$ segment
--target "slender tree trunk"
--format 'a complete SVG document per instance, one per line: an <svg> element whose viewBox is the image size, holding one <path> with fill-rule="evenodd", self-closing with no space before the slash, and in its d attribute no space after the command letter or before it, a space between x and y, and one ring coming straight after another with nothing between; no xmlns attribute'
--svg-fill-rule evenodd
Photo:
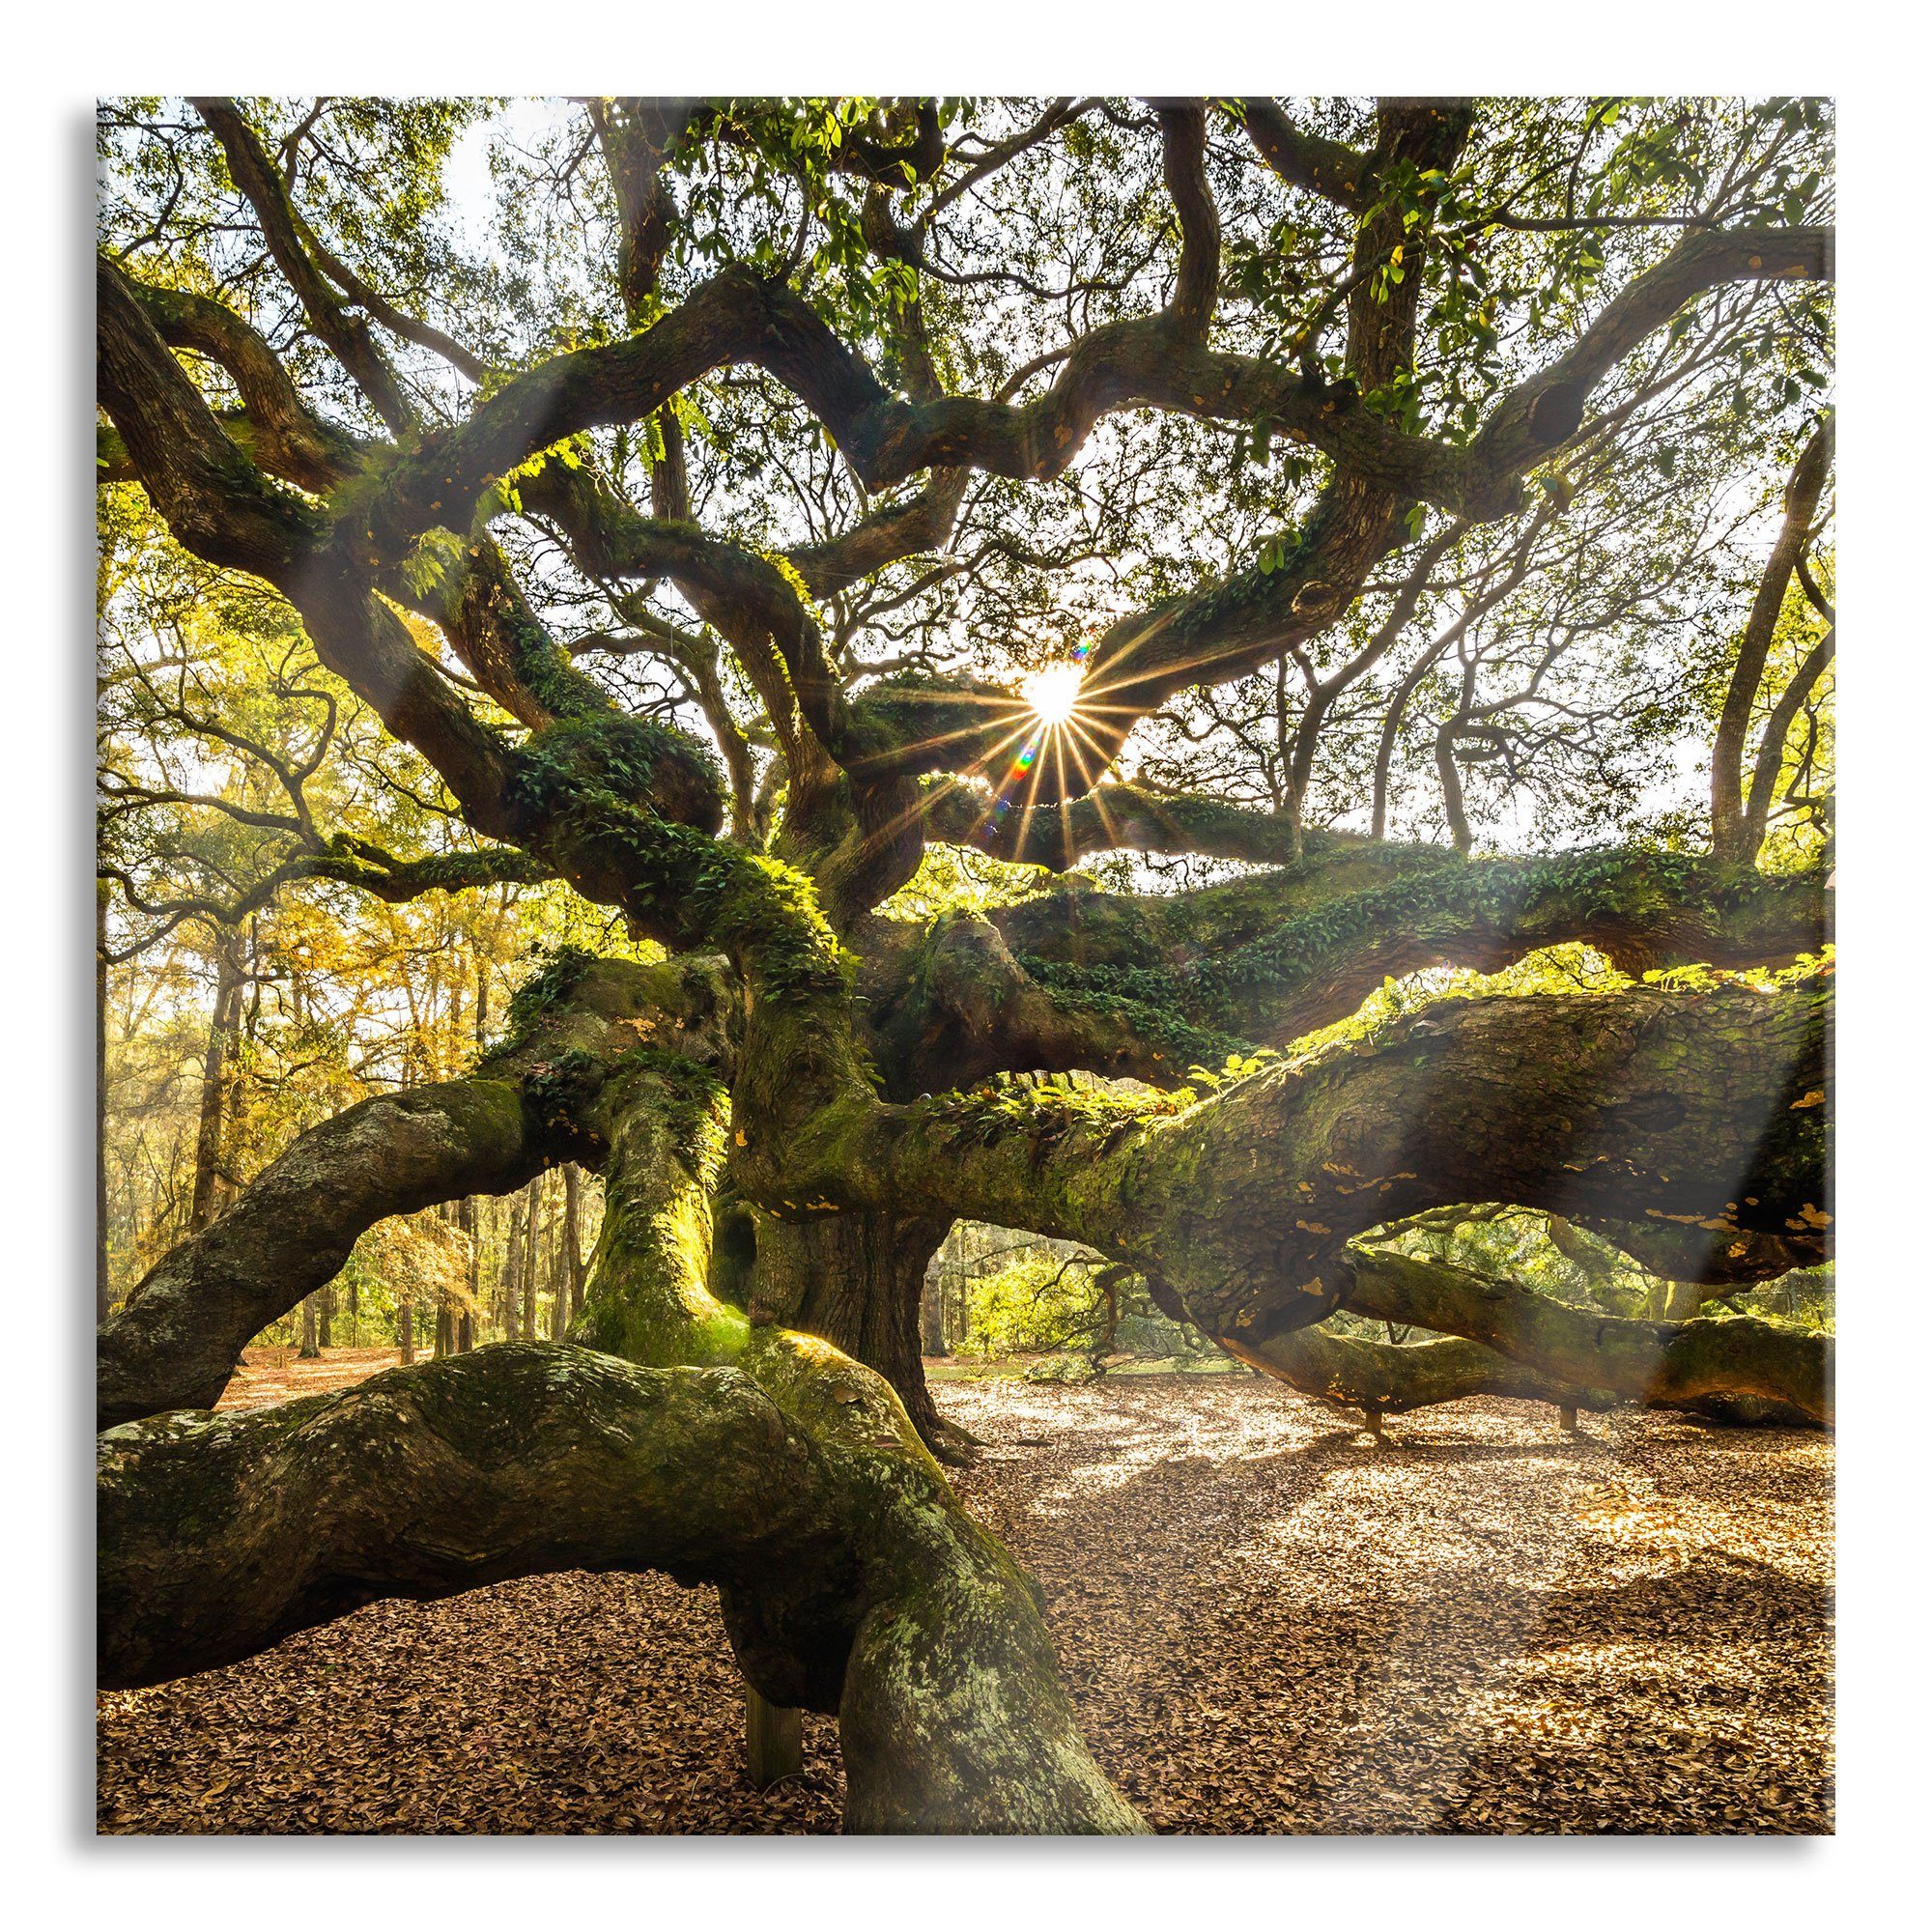
<svg viewBox="0 0 1932 1932"><path fill-rule="evenodd" d="M550 1340L561 1342L564 1338L569 1317L570 1288L570 1260L567 1250L567 1231L561 1224L557 1231L557 1237L551 1252L549 1273L552 1290L552 1303L549 1320Z"/></svg>
<svg viewBox="0 0 1932 1932"><path fill-rule="evenodd" d="M514 1200L498 1291L497 1324L501 1339L515 1339L522 1291L522 1273L525 1254L527 1208L527 1190L520 1190Z"/></svg>
<svg viewBox="0 0 1932 1932"><path fill-rule="evenodd" d="M1783 766L1785 749L1791 727L1834 655L1835 626L1832 623L1802 663L1771 713L1761 741L1746 809L1742 844L1754 858L1764 840Z"/></svg>
<svg viewBox="0 0 1932 1932"><path fill-rule="evenodd" d="M459 1316L457 1337L457 1353L468 1352L474 1347L474 1321L481 1295L481 1219L477 1197L466 1196L458 1208L460 1226L469 1243L467 1278L469 1297Z"/></svg>
<svg viewBox="0 0 1932 1932"><path fill-rule="evenodd" d="M303 1298L301 1305L300 1340L298 1350L298 1359L306 1360L319 1359L320 1353L317 1332L317 1293Z"/></svg>
<svg viewBox="0 0 1932 1932"><path fill-rule="evenodd" d="M567 1320L574 1321L582 1311L587 1275L587 1264L582 1253L582 1173L575 1162L563 1166L564 1187L563 1249L568 1278L569 1299Z"/></svg>
<svg viewBox="0 0 1932 1932"><path fill-rule="evenodd" d="M921 1302L921 1342L923 1353L929 1357L940 1357L948 1353L946 1328L946 1278L945 1250L944 1245L928 1266L922 1288Z"/></svg>
<svg viewBox="0 0 1932 1932"><path fill-rule="evenodd" d="M1646 1314L1650 1320L1678 1321L1692 1319L1702 1311L1703 1297L1699 1284L1693 1281L1661 1280L1651 1288Z"/></svg>
<svg viewBox="0 0 1932 1932"><path fill-rule="evenodd" d="M955 1222L946 1237L940 1253L942 1326L948 1353L963 1347L966 1337L964 1282L965 1278L964 1246L966 1223Z"/></svg>
<svg viewBox="0 0 1932 1932"><path fill-rule="evenodd" d="M1474 843L1466 813L1463 789L1455 751L1458 729L1465 721L1473 693L1474 662L1465 669L1462 690L1462 702L1457 713L1438 726L1435 738L1435 756L1443 802L1445 817L1452 841L1457 851L1467 857Z"/></svg>
<svg viewBox="0 0 1932 1932"><path fill-rule="evenodd" d="M332 1346L332 1325L334 1307L334 1291L331 1287L321 1291L317 1300L316 1322L319 1350L326 1350Z"/></svg>
<svg viewBox="0 0 1932 1932"><path fill-rule="evenodd" d="M396 1336L400 1360L403 1365L412 1365L415 1359L412 1291L406 1291L398 1302L396 1318Z"/></svg>
<svg viewBox="0 0 1932 1932"><path fill-rule="evenodd" d="M759 1228L750 1314L754 1322L776 1321L822 1337L881 1374L894 1387L922 1436L932 1446L946 1445L951 1433L935 1409L925 1380L920 1348L920 1305L927 1265L947 1236L949 1221L873 1213L846 1213L800 1225L766 1220Z"/></svg>
<svg viewBox="0 0 1932 1932"><path fill-rule="evenodd" d="M214 1214L224 1213L241 1190L235 1172L237 1151L234 1142L237 1125L242 1119L245 1058L258 1037L262 999L262 985L259 919L250 918L241 951L242 985L236 996L236 1022L228 1042L222 1107L222 1137L217 1147L214 1187Z"/></svg>
<svg viewBox="0 0 1932 1932"><path fill-rule="evenodd" d="M242 975L239 935L224 930L216 936L215 951L217 976L213 1009L204 1058L192 1193L186 1230L192 1235L207 1227L213 1218L225 1107L227 1064L239 1017Z"/></svg>
<svg viewBox="0 0 1932 1932"><path fill-rule="evenodd" d="M440 1279L438 1287L434 1355L435 1359L441 1359L456 1352L456 1309L445 1275ZM438 1215L447 1226L454 1220L454 1210L450 1204L444 1203L437 1209Z"/></svg>
<svg viewBox="0 0 1932 1932"><path fill-rule="evenodd" d="M521 1339L530 1341L536 1339L536 1306L538 1282L539 1234L542 1207L542 1177L538 1176L529 1182L526 1189L526 1248L522 1284Z"/></svg>
<svg viewBox="0 0 1932 1932"><path fill-rule="evenodd" d="M458 1321L457 1351L467 1353L474 1350L478 1321L488 1321L483 1287L483 1237L485 1215L481 1199L466 1195L459 1209L461 1226L469 1238L470 1248L467 1276L468 1299ZM485 1048L489 1009L488 963L481 944L471 948L476 980L473 1008L473 1037L479 1057ZM452 1027L456 1023L461 1004L460 986L453 995Z"/></svg>
<svg viewBox="0 0 1932 1932"><path fill-rule="evenodd" d="M1833 428L1828 418L1813 434L1794 467L1784 493L1784 520L1761 579L1743 636L1713 743L1711 769L1712 850L1717 857L1747 865L1756 857L1747 821L1744 768L1745 750L1756 699L1790 579L1808 543L1833 457Z"/></svg>

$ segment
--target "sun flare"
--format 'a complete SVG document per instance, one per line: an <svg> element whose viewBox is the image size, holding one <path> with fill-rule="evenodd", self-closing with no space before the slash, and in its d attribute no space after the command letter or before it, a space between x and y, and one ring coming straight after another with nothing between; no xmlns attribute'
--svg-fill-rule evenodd
<svg viewBox="0 0 1932 1932"><path fill-rule="evenodd" d="M1053 665L1030 676L1022 686L1022 694L1040 721L1049 726L1064 724L1074 715L1085 670L1081 664L1068 662Z"/></svg>

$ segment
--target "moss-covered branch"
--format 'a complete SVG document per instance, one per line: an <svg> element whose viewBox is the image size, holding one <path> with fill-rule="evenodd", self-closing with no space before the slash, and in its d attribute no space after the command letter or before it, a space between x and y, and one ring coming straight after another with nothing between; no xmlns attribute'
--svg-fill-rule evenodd
<svg viewBox="0 0 1932 1932"><path fill-rule="evenodd" d="M1348 1256L1344 1306L1356 1314L1414 1325L1474 1341L1554 1382L1579 1384L1661 1406L1680 1406L1716 1397L1749 1397L1784 1405L1828 1427L1834 1419L1831 1338L1748 1316L1700 1316L1682 1321L1637 1321L1567 1306L1508 1280L1390 1253L1355 1248Z"/></svg>
<svg viewBox="0 0 1932 1932"><path fill-rule="evenodd" d="M207 1407L219 1398L247 1341L336 1275L362 1233L379 1220L469 1194L502 1193L559 1159L601 1160L592 1103L613 1069L621 1070L645 1035L688 1053L723 1057L724 1011L714 988L693 970L582 959L518 998L513 1037L471 1077L368 1099L301 1135L214 1223L163 1257L98 1333L97 1397L101 1426L172 1409Z"/></svg>
<svg viewBox="0 0 1932 1932"><path fill-rule="evenodd" d="M914 940L910 929L880 919L867 932L866 986L871 1003L867 1018L885 1044L887 1059L906 1094L970 1086L1000 1072L1083 1070L1106 1077L1129 1076L1170 1085L1195 1063L1220 1065L1230 1054L1252 1050L1249 1042L1188 1022L1163 1008L1075 987L1062 991L1016 959L993 920L959 912L943 916Z"/></svg>
<svg viewBox="0 0 1932 1932"><path fill-rule="evenodd" d="M716 1298L711 1291L712 1200L724 1161L728 1104L725 1085L710 1067L648 1050L608 1083L596 1105L599 1137L610 1149L604 1162L605 1208L582 1310L572 1326L570 1340L643 1366L701 1365L731 1359L743 1350L749 1328L744 1314Z"/></svg>
<svg viewBox="0 0 1932 1932"><path fill-rule="evenodd" d="M1822 871L1774 876L1691 856L1637 850L1593 850L1538 858L1461 861L1426 848L1362 846L1196 893L1141 898L1093 894L1032 902L996 916L1013 950L1056 992L1131 1000L1195 1025L1281 1045L1349 1015L1387 980L1444 965L1492 972L1542 948L1574 941L1592 945L1629 974L1689 964L1746 968L1817 952L1831 933L1831 905Z"/></svg>
<svg viewBox="0 0 1932 1932"><path fill-rule="evenodd" d="M1829 981L1763 993L1737 986L1691 994L1646 987L1612 994L1444 1002L1355 1046L1266 1068L1196 1104L994 1086L857 1118L826 1116L791 1148L789 1210L804 1213L819 1203L945 1207L959 1214L1086 1241L1169 1284L1205 1331L1252 1342L1323 1318L1342 1292L1335 1264L1347 1240L1371 1228L1433 1207L1493 1199L1586 1218L1661 1222L1702 1231L1726 1247L1768 1234L1822 1257L1832 1217L1826 1207L1824 1081L1831 1003Z"/></svg>
<svg viewBox="0 0 1932 1932"><path fill-rule="evenodd" d="M545 1164L514 1082L477 1077L369 1099L304 1134L246 1190L220 1220L165 1255L101 1327L98 1340L97 1400L101 1426L168 1409L211 1407L225 1387L245 1344L272 1320L336 1276L361 1234L380 1220L469 1193L499 1193L520 1184Z"/></svg>
<svg viewBox="0 0 1932 1932"><path fill-rule="evenodd" d="M860 1832L1125 1833L1141 1828L1081 1744L1027 1579L960 1509L884 1382L820 1343L764 1329L735 1368L649 1370L569 1346L510 1344L380 1376L351 1390L234 1416L171 1416L110 1430L99 1439L99 1677L107 1687L144 1685L235 1661L380 1597L430 1599L545 1570L657 1570L723 1585L744 1668L772 1702L838 1712L847 1770L847 1829Z"/></svg>
<svg viewBox="0 0 1932 1932"><path fill-rule="evenodd" d="M1547 1402L1565 1409L1607 1409L1618 1400L1611 1392L1577 1387L1467 1340L1443 1338L1400 1346L1339 1333L1323 1325L1278 1334L1253 1343L1224 1338L1221 1345L1238 1359L1309 1396L1361 1409L1373 1419L1485 1396Z"/></svg>

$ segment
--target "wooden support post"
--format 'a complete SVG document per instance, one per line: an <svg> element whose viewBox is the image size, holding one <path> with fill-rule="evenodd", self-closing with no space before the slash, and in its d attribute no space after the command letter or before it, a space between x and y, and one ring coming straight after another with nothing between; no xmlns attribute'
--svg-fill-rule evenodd
<svg viewBox="0 0 1932 1932"><path fill-rule="evenodd" d="M1559 1425L1568 1433L1574 1435L1578 1433L1577 1409L1574 1406L1559 1405Z"/></svg>
<svg viewBox="0 0 1932 1932"><path fill-rule="evenodd" d="M748 1683L745 1690L748 1776L755 1788L762 1790L802 1772L802 1717L799 1710L775 1706L767 1701Z"/></svg>

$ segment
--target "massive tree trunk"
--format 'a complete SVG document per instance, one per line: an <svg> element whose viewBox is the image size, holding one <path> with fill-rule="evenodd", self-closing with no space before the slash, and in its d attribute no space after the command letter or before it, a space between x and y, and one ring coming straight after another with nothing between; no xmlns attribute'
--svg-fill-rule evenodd
<svg viewBox="0 0 1932 1932"><path fill-rule="evenodd" d="M891 319L864 328L748 262L727 262L661 306L655 281L679 216L665 155L688 133L694 159L734 125L728 107L678 122L606 101L586 110L612 174L625 331L491 383L484 359L365 284L294 204L307 191L234 100L194 103L283 295L228 292L332 362L300 372L229 301L188 292L205 238L169 203L154 212L153 285L103 249L95 302L103 478L133 480L182 547L285 598L322 662L435 771L480 849L400 861L298 814L299 855L277 872L407 896L491 880L562 880L674 956L661 969L551 960L476 1078L368 1103L300 1140L217 1222L224 992L216 989L191 1229L101 1333L102 1663L117 1683L214 1663L382 1593L433 1595L536 1569L654 1565L717 1580L747 1677L773 1703L839 1710L857 1826L1054 1831L1131 1826L1074 1734L1025 1579L957 1510L889 1386L834 1345L876 1363L937 1441L918 1359L919 1278L946 1223L964 1215L1096 1246L1231 1349L1374 1412L1488 1386L1558 1402L1772 1387L1823 1412L1828 1350L1716 1321L1602 1323L1500 1289L1406 1281L1393 1301L1448 1331L1409 1350L1318 1331L1347 1296L1394 1293L1350 1244L1422 1210L1503 1200L1668 1247L1672 1279L1744 1281L1826 1253L1825 988L1442 1003L1368 1041L1271 1067L1193 1103L1177 1075L1341 1020L1389 977L1584 941L1633 977L1661 964L1758 965L1815 951L1829 923L1824 877L1759 878L1740 761L1786 578L1808 541L1826 466L1823 432L1792 479L1785 531L1745 637L1713 757L1715 861L1639 850L1491 862L1321 836L1303 810L1344 627L1432 517L1445 545L1522 513L1532 477L1615 402L1597 393L1715 289L1830 275L1821 176L1783 219L1700 225L1605 279L1589 321L1506 388L1481 369L1455 439L1385 407L1413 364L1436 210L1478 117L1471 101L1385 99L1374 107L1372 147L1302 139L1278 105L1243 117L1350 285L1307 290L1294 328L1340 348L1336 368L1294 370L1215 325L1226 249L1208 101L1155 101L1160 178L1178 236L1167 300L1078 332L1031 396L946 393L941 369L983 362L972 341L928 339L919 294L926 255L872 197L860 243L912 277ZM1085 654L1085 719L1053 739L1015 690L923 670L864 682L820 628L822 603L951 536L975 471L1027 488L1066 474L1106 416L1150 408L1303 445L1327 473L1309 509L1239 567L1118 617ZM469 1195L520 1192L497 1326L533 1333L541 1171L565 1158L606 1167L610 1207L575 1333L606 1353L516 1343L248 1417L139 1416L213 1402L249 1335L326 1287L371 1220ZM790 395L874 500L926 472L923 491L778 556L700 526L675 424L681 395L713 377ZM732 717L710 637L688 662L700 707L720 725L738 826L757 822L749 744L768 745L784 819L770 848L720 838L727 789L698 740L618 703L546 622L554 573L526 576L485 526L536 517L645 649L685 650L644 593L667 582L722 637L763 718ZM1178 694L1262 674L1295 653L1311 687L1284 814L1092 782ZM1074 889L896 939L874 918L942 823L985 852L1056 864L1115 844L1287 865L1162 900ZM849 128L829 162L882 189L1011 157L947 138L948 106L920 102L910 143ZM431 424L384 343L400 337L478 384L453 419ZM1439 745L1457 848L1473 846L1455 755L1491 700L1466 652L1460 705ZM757 1222L759 1253L738 1307L713 1223L726 1201ZM1038 1068L1135 1074L1166 1092L1129 1099L1013 1081ZM305 399L359 391L389 440L348 433ZM664 431L647 517L629 493L637 425ZM1457 560L1465 628L1501 572ZM452 681L402 611L433 621L469 677ZM1030 731L1031 786L983 789ZM1776 150L1732 156L1741 196L1756 196ZM558 1005L557 981L583 973L610 997ZM1709 354L1742 354L1738 299ZM1245 195L1225 213L1259 242Z"/></svg>
<svg viewBox="0 0 1932 1932"><path fill-rule="evenodd" d="M776 1322L820 1336L883 1376L895 1388L923 1438L937 1451L952 1454L960 1436L937 1412L925 1381L921 1346L920 1308L927 1267L951 1228L951 1218L859 1212L827 1216L804 1224L766 1219L760 1222L750 1311L753 1322Z"/></svg>
<svg viewBox="0 0 1932 1932"><path fill-rule="evenodd" d="M1237 1317L1303 1295L1301 1267L1321 1266L1324 1307L1344 1296L1349 1232L1469 1192L1478 1174L1537 1204L1558 1193L1598 1210L1731 1213L1739 1176L1750 1177L1749 1209L1816 1235L1818 1033L1810 995L1633 995L1439 1008L1340 1058L1263 1071L1200 1106L1037 1092L865 1111L843 1173L895 1204L838 1212L807 1187L760 1215L748 1287L720 1265L714 1218L729 1153L764 1137L768 1103L754 1082L728 1094L716 1067L635 1040L637 1019L563 1055L542 1022L518 1071L369 1104L305 1137L131 1306L179 1318L103 1329L103 1399L165 1407L181 1389L218 1388L234 1356L200 1340L194 1312L253 1331L313 1275L325 1233L338 1263L365 1220L427 1190L460 1198L488 1171L528 1214L528 1175L574 1151L603 1165L607 1209L577 1338L603 1352L520 1343L378 1378L353 1393L213 1423L172 1415L103 1435L103 1669L109 1682L138 1682L225 1660L381 1594L435 1595L542 1568L659 1566L721 1583L726 1626L751 1685L773 1705L839 1711L855 1829L1129 1830L1134 1822L1079 1746L1024 1580L957 1509L918 1438L947 1439L919 1371L919 1295L927 1264L957 1210L1160 1257L1154 1285L1187 1314L1233 1312L1217 1332L1238 1354L1372 1416L1483 1390L1543 1397L1569 1412L1612 1402L1655 1368L1653 1324L1583 1322L1496 1294L1456 1297L1433 1272L1404 1314L1480 1332L1396 1350ZM1682 1385L1806 1394L1805 1359L1687 1354L1667 1336L1662 1357ZM811 1174L825 1124L808 1115L809 1132L778 1150ZM860 1349L905 1378L913 1406L852 1357ZM1243 1264L1247 1295L1223 1304L1204 1290ZM331 1479L350 1461L400 1476L363 1487ZM1526 1073L1549 1067L1562 1113ZM1637 1363L1621 1330L1653 1344Z"/></svg>
<svg viewBox="0 0 1932 1932"><path fill-rule="evenodd" d="M113 1429L99 1437L99 1681L109 1687L143 1685L232 1662L381 1596L432 1599L536 1571L657 1569L724 1586L741 1664L771 1703L838 1713L847 1770L847 1829L858 1832L1131 1833L1144 1828L1090 1758L1071 1717L1028 1579L958 1506L887 1384L857 1364L791 1335L761 1330L733 1368L649 1370L569 1346L510 1344L412 1370L394 1369L352 1390L218 1420L177 1415ZM350 1466L384 1471L382 1483L343 1484Z"/></svg>

